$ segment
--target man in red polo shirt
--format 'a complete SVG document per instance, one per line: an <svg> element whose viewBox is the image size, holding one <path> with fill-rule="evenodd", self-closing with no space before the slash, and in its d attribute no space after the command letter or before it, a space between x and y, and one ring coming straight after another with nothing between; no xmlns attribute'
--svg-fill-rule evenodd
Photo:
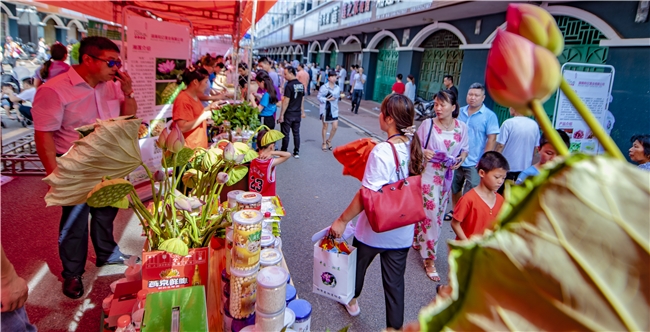
<svg viewBox="0 0 650 332"><path fill-rule="evenodd" d="M397 74L396 81L392 87L392 93L397 94L404 94L405 90L405 85L402 81L403 76L402 76L401 72L400 74Z"/></svg>

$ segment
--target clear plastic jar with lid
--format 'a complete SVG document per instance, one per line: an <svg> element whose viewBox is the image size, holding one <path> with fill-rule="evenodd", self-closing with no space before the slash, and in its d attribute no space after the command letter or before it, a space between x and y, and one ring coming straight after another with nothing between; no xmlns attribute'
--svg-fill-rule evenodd
<svg viewBox="0 0 650 332"><path fill-rule="evenodd" d="M241 210L251 209L261 211L261 207L262 195L258 193L252 192L245 192L239 194L236 199L238 204L238 208Z"/></svg>
<svg viewBox="0 0 650 332"><path fill-rule="evenodd" d="M232 252L234 245L233 234L233 230L232 226L230 226L226 228L226 252L225 254L226 258L226 262L225 271L228 277L229 277L230 273L230 269L232 256Z"/></svg>
<svg viewBox="0 0 650 332"><path fill-rule="evenodd" d="M255 309L257 286L257 277L259 265L257 265L247 270L231 269L230 292L230 302L229 311L232 317L236 319L246 318L253 314Z"/></svg>
<svg viewBox="0 0 650 332"><path fill-rule="evenodd" d="M241 194L245 192L241 190L233 190L229 192L228 192L227 196L228 204L228 208L237 208L238 204L237 201L237 197L240 193Z"/></svg>
<svg viewBox="0 0 650 332"><path fill-rule="evenodd" d="M260 255L260 260L261 268L272 266L281 266L281 262L283 257L282 252L276 249L269 248L267 249L262 249Z"/></svg>
<svg viewBox="0 0 650 332"><path fill-rule="evenodd" d="M256 309L256 313L255 322L256 330L261 331L281 331L284 326L285 316L285 307L283 306L281 310L277 312L271 314L267 314L260 311Z"/></svg>
<svg viewBox="0 0 650 332"><path fill-rule="evenodd" d="M261 239L261 245L262 249L268 248L272 247L275 242L275 238L270 230L262 228Z"/></svg>
<svg viewBox="0 0 650 332"><path fill-rule="evenodd" d="M242 210L233 214L233 246L231 259L232 261L231 270L235 268L240 269L248 269L258 264L259 262L261 242L261 224L262 216L260 212L256 210Z"/></svg>
<svg viewBox="0 0 650 332"><path fill-rule="evenodd" d="M286 282L289 276L287 270L281 267L273 266L262 268L257 276L257 296L256 311L259 313L273 314L278 312L286 306Z"/></svg>

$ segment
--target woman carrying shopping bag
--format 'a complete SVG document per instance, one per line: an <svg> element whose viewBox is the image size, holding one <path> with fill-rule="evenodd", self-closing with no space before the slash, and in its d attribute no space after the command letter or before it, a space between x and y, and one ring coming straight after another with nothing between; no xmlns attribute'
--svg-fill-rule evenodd
<svg viewBox="0 0 650 332"><path fill-rule="evenodd" d="M400 329L403 325L404 311L404 276L409 248L412 244L414 228L412 224L391 230L379 233L373 231L365 211L362 196L364 188L378 193L384 185L399 182L406 175L420 175L423 171L423 156L420 142L415 133L413 104L406 96L394 94L386 97L382 103L379 119L380 129L389 135L388 141L375 145L368 159L362 183L362 189L358 192L342 215L333 222L330 232L334 237L341 237L348 222L359 214L353 244L357 249L357 259L355 297L345 307L350 315L355 316L361 314L357 299L361 293L367 268L376 256L380 255L386 310L386 324L388 328ZM394 150L396 152L401 176L396 171Z"/></svg>
<svg viewBox="0 0 650 332"><path fill-rule="evenodd" d="M332 150L333 148L331 143L334 137L338 127L338 116L339 110L338 103L342 89L336 84L337 77L337 73L332 70L328 74L327 83L320 88L318 95L318 99L320 102L320 117L323 123L322 132L322 151ZM328 140L327 135L329 125L331 123L332 127Z"/></svg>

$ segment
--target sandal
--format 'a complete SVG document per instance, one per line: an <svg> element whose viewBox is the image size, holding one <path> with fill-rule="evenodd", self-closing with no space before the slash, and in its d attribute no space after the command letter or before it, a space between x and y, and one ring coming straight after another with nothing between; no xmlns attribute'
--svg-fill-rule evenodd
<svg viewBox="0 0 650 332"><path fill-rule="evenodd" d="M331 141L327 140L329 141L326 141L327 147L328 150L332 151L333 149L332 144L331 146Z"/></svg>
<svg viewBox="0 0 650 332"><path fill-rule="evenodd" d="M451 221L453 218L453 210L450 210L446 215L445 213L444 220L445 221Z"/></svg>
<svg viewBox="0 0 650 332"><path fill-rule="evenodd" d="M326 143L322 143L322 151L325 152L327 151L327 148Z"/></svg>
<svg viewBox="0 0 650 332"><path fill-rule="evenodd" d="M358 304L358 300L354 305L344 304L343 304L349 314L354 317L354 316L358 316L360 313L360 308Z"/></svg>
<svg viewBox="0 0 650 332"><path fill-rule="evenodd" d="M439 282L441 280L434 265L433 260L427 259L425 259L424 262L425 271L428 278L435 282Z"/></svg>

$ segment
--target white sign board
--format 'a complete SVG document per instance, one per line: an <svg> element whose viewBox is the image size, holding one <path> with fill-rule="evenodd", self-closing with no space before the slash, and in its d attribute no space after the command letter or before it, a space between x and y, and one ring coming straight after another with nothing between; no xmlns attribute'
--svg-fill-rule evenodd
<svg viewBox="0 0 650 332"><path fill-rule="evenodd" d="M568 63L563 66L563 76L571 87L588 107L601 124L605 127L607 126L608 112L608 107L614 75L614 68L610 66ZM597 154L600 148L597 140L590 129L565 95L559 90L554 116L555 128L566 132L571 139L570 151L591 154ZM599 67L606 68L606 72L592 72L569 70L564 69L567 65L585 67Z"/></svg>
<svg viewBox="0 0 650 332"><path fill-rule="evenodd" d="M128 71L133 80L133 85L135 96L138 106L137 116L144 121L140 131L140 146L143 161L152 171L160 167L162 152L154 143L161 132L171 121L173 100L178 91L176 83L176 78L188 65L191 58L191 44L190 27L186 26L144 18L139 16L127 14L126 23L127 27L128 63ZM129 180L136 185L147 178L147 174L141 166L129 176Z"/></svg>

